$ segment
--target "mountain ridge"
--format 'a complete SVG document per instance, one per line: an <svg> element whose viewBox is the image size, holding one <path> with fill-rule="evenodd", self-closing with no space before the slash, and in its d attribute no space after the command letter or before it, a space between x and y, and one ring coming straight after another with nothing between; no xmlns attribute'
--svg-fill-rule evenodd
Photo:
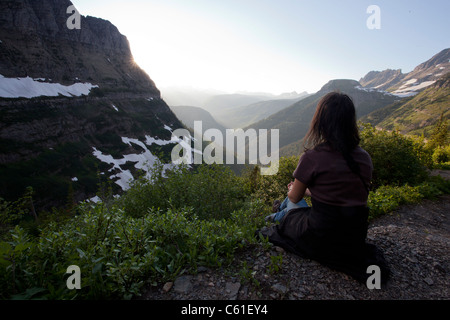
<svg viewBox="0 0 450 320"><path fill-rule="evenodd" d="M12 2L0 2L0 38L3 42L0 46L0 53L4 58L0 63L0 74L6 77L24 77L41 78L48 82L56 82L64 84L71 84L75 82L83 82L102 83L103 89L108 90L125 91L130 90L143 92L152 97L160 97L160 93L151 79L142 69L135 64L127 38L119 32L117 28L106 20L98 18L80 16L81 29L69 29L66 24L70 15L66 13L68 7L72 5L71 1L65 0L58 1L54 0L20 0Z"/></svg>
<svg viewBox="0 0 450 320"><path fill-rule="evenodd" d="M359 80L359 81L363 87L384 90L400 96L409 96L417 94L421 90L431 85L446 73L450 71L450 48L447 48L434 55L431 58L415 67L412 71L405 74L402 73L400 69L394 70L389 69L382 71L371 71Z"/></svg>
<svg viewBox="0 0 450 320"><path fill-rule="evenodd" d="M416 95L403 99L398 102L375 111L365 116L361 120L369 123L374 126L388 130L396 130L403 134L412 134L420 136L422 135L427 138L430 136L435 124L439 119L441 115L446 119L450 119L450 72L431 85L427 87ZM450 124L448 129L450 130Z"/></svg>
<svg viewBox="0 0 450 320"><path fill-rule="evenodd" d="M66 23L70 15L66 13L72 2L67 0L18 0L0 2L0 54L5 58L0 60L0 82L5 90L0 98L0 146L0 172L2 179L0 186L0 197L13 200L19 197L29 185L34 188L36 205L44 207L65 204L73 189L73 200L79 201L87 199L96 194L99 182L110 178L114 194L126 189L130 179L159 159L154 154L169 154L174 142L170 142L172 130L184 127L162 98L159 90L149 76L134 61L128 41L109 21L97 18L81 16L81 29L68 30ZM76 94L66 88L89 83L89 90ZM39 89L33 96L21 95L20 90L28 92L31 84ZM55 87L69 90L67 95L52 91Z"/></svg>
<svg viewBox="0 0 450 320"><path fill-rule="evenodd" d="M330 92L337 91L345 93L350 95L354 101L358 117L362 117L376 109L390 104L399 98L381 91L373 90L368 90L361 87L359 81L348 79L336 79L328 82L316 93L307 97L275 114L246 128L261 129L276 129L280 130L280 151L282 155L288 155L283 153L283 149L302 140L307 131L319 101L324 95ZM301 153L298 149L296 154Z"/></svg>

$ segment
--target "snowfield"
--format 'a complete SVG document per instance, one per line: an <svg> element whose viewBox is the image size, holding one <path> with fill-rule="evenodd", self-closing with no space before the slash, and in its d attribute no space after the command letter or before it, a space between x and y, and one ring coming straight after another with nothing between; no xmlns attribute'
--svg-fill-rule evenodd
<svg viewBox="0 0 450 320"><path fill-rule="evenodd" d="M391 93L393 94L400 97L405 97L412 96L418 94L418 91L427 87L435 83L437 81L425 81L416 85L410 86L408 86L417 82L417 80L416 79L412 79L402 85L399 89Z"/></svg>
<svg viewBox="0 0 450 320"><path fill-rule="evenodd" d="M61 95L69 97L76 96L88 95L93 88L98 88L98 86L90 83L77 83L67 86L57 83L42 82L44 78L38 78L34 79L30 77L22 78L6 78L2 75L0 75L0 97L5 98L32 98L42 96L47 96L52 97Z"/></svg>
<svg viewBox="0 0 450 320"><path fill-rule="evenodd" d="M193 152L201 153L202 152L193 148L185 141L179 138L172 136L171 140L163 140L146 135L145 143L137 139L122 137L122 142L129 145L129 146L136 145L144 150L140 153L123 155L119 160L110 155L104 154L99 150L94 147L93 150L93 155L99 160L112 166L108 171L112 174L108 177L111 179L125 191L130 188L130 184L134 179L134 178L130 171L122 169L121 166L129 162L134 163L134 167L147 173L147 178L150 179L150 170L159 159L147 148L153 144L156 144L161 146L171 144L175 145L179 144L184 148ZM181 160L179 163L175 162L163 165L163 173L168 170L172 169L181 163ZM172 132L172 130L169 126L165 125L165 129Z"/></svg>

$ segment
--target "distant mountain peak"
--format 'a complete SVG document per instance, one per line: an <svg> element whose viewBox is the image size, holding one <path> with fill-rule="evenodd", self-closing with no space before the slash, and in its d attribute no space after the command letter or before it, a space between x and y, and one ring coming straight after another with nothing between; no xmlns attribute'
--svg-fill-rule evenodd
<svg viewBox="0 0 450 320"><path fill-rule="evenodd" d="M305 91L299 93L296 91L291 91L293 92L289 92L283 93L275 97L277 99L297 99L305 96L309 94Z"/></svg>
<svg viewBox="0 0 450 320"><path fill-rule="evenodd" d="M350 79L333 79L335 80L331 80L322 87L319 92L343 91L350 90L358 86L360 86L360 84L358 81Z"/></svg>
<svg viewBox="0 0 450 320"><path fill-rule="evenodd" d="M362 87L367 88L371 88L389 91L393 94L402 97L414 95L433 84L450 70L450 47L441 51L428 60L420 64L409 73L403 74L400 69L395 70L389 69L382 71L371 71L362 78L359 81Z"/></svg>
<svg viewBox="0 0 450 320"><path fill-rule="evenodd" d="M387 69L383 71L373 71L369 72L366 76L360 79L360 84L364 87L369 87L378 89L385 90L402 79L406 76L402 73L401 69L394 70L392 69Z"/></svg>

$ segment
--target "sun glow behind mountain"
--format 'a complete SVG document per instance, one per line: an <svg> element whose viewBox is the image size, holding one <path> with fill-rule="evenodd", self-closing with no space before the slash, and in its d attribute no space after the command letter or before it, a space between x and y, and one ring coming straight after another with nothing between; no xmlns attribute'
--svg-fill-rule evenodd
<svg viewBox="0 0 450 320"><path fill-rule="evenodd" d="M345 78L358 80L369 71L400 67L406 72L435 53L448 46L436 30L447 30L449 25L443 11L450 5L445 1L432 1L426 5L414 2L378 0L382 11L382 30L368 30L366 26L368 1L347 1L345 6L335 1L308 2L289 0L268 1L244 0L163 0L132 0L126 2L113 0L72 0L82 15L90 15L109 20L129 39L133 55L138 65L146 71L159 87L180 86L227 91L263 91L277 94L285 92L302 91L314 92L331 79ZM399 61L399 50L410 52L410 60ZM427 46L419 42L423 38Z"/></svg>
<svg viewBox="0 0 450 320"><path fill-rule="evenodd" d="M206 15L201 15L163 4L151 4L143 2L126 4L112 3L104 6L99 4L84 12L83 6L74 1L82 15L96 15L112 21L129 40L134 57L138 65L148 72L158 87L177 86L188 86L202 88L213 88L231 92L242 90L280 93L308 88L314 90L310 84L314 84L316 89L320 88L326 75L301 64L301 59L293 60L288 56L262 45L260 40L250 41L245 35L236 33L232 26L241 22L232 20L228 25L221 24ZM305 83L305 74L308 79Z"/></svg>

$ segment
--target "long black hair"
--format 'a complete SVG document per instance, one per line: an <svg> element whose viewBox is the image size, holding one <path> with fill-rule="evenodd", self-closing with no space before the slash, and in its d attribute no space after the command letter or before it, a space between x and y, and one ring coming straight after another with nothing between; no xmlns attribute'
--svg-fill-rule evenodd
<svg viewBox="0 0 450 320"><path fill-rule="evenodd" d="M323 144L326 144L336 151L341 152L352 172L360 176L360 168L351 155L352 151L360 144L360 138L357 124L355 107L352 98L346 94L336 92L332 92L325 95L319 102L314 116L311 123L310 128L305 138L305 150L313 149Z"/></svg>

